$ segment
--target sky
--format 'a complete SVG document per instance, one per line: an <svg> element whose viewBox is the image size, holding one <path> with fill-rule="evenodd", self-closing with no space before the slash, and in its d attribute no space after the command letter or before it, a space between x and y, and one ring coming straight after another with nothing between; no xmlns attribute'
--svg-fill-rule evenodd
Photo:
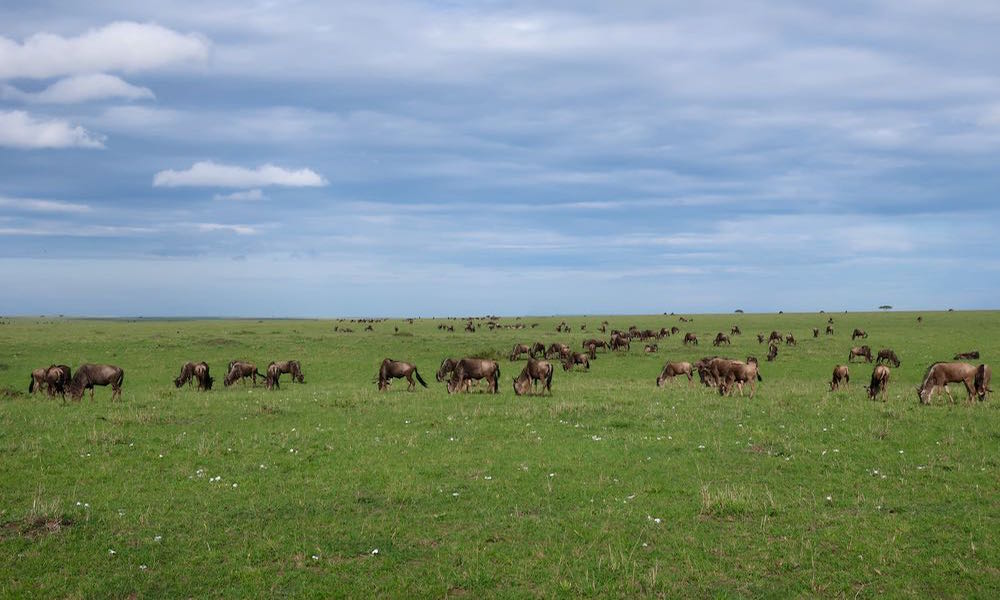
<svg viewBox="0 0 1000 600"><path fill-rule="evenodd" d="M774 311L997 308L1000 295L1000 167L1000 4L992 0L653 2L388 1L384 2L210 1L6 1L0 4L0 302L0 315L335 317Z"/></svg>

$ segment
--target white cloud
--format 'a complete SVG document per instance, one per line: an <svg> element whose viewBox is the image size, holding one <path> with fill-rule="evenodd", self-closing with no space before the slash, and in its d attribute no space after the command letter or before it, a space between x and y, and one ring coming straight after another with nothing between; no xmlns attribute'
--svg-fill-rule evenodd
<svg viewBox="0 0 1000 600"><path fill-rule="evenodd" d="M49 213L83 213L91 211L91 207L85 204L73 203L39 199L17 198L0 197L0 208L6 208L16 210Z"/></svg>
<svg viewBox="0 0 1000 600"><path fill-rule="evenodd" d="M25 92L12 86L7 85L0 89L0 98L9 99L31 103L70 104L110 98L122 98L128 100L153 99L154 95L150 89L130 84L118 77L106 74L88 74L68 77L57 81L45 89L37 93Z"/></svg>
<svg viewBox="0 0 1000 600"><path fill-rule="evenodd" d="M196 162L190 169L180 171L166 170L156 173L152 184L157 187L171 187L188 186L238 188L256 188L266 186L312 187L324 186L328 182L321 176L308 168L290 170L270 164L266 164L253 169L237 166L220 164L210 161Z"/></svg>
<svg viewBox="0 0 1000 600"><path fill-rule="evenodd" d="M227 231L241 235L252 235L257 233L257 229L253 227L245 225L232 225L212 223L198 223L197 227L199 231L206 232Z"/></svg>
<svg viewBox="0 0 1000 600"><path fill-rule="evenodd" d="M229 200L236 201L253 201L262 200L266 198L263 193L259 188L257 188L244 191L240 191L227 194L215 194L212 199L219 201L225 201Z"/></svg>
<svg viewBox="0 0 1000 600"><path fill-rule="evenodd" d="M182 34L152 23L115 22L97 29L92 29L76 37L66 37L44 32L33 35L20 44L13 40L0 36L0 79L24 78L45 78L71 74L111 71L131 72L159 68L173 63L205 60L209 52L208 42L195 34Z"/></svg>
<svg viewBox="0 0 1000 600"><path fill-rule="evenodd" d="M93 133L79 126L74 126L65 121L57 119L44 120L35 118L23 111L0 111L0 146L26 149L79 147L84 148L103 148L104 137Z"/></svg>

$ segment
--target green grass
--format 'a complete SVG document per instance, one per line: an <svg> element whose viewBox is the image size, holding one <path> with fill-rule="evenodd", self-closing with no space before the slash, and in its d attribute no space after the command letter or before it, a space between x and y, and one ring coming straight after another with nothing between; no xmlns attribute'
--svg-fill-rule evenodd
<svg viewBox="0 0 1000 600"><path fill-rule="evenodd" d="M933 406L919 406L914 388L929 363L975 347L988 363L1000 350L1000 313L927 313L919 326L913 314L834 314L837 335L812 339L811 327L825 327L827 315L698 315L687 325L670 316L608 317L613 328L677 326L700 335L701 348L683 348L679 337L660 341L660 353L645 356L639 343L626 355L601 352L589 372L556 370L552 397L514 397L510 381L523 365L505 360L513 342L564 341L575 347L593 334L603 317L566 317L573 334L555 334L557 319L524 317L538 329L466 332L438 332L436 320L377 323L374 332L334 333L335 321L126 321L16 319L0 329L0 527L0 595L7 597L408 597L481 596L594 597L672 596L997 597L1000 593L1000 416L997 400L966 405L964 389L953 389L958 404L936 396ZM692 360L716 352L709 340L737 322L745 332L719 354L764 357L756 332L794 331L799 347L783 348L776 363L761 362L763 381L753 401L678 382L657 389L654 382L665 359ZM110 362L126 370L122 402L111 403L106 388L76 404L26 394L30 369L54 363ZM864 391L872 366L853 365L850 391L827 392L832 367L845 361L853 327L867 328L872 351L893 346L903 363L892 375L887 403L868 401ZM433 375L444 356L502 355L501 394L448 395ZM301 359L307 383L282 382L281 390L221 385L225 364L233 359ZM401 380L381 394L371 381L385 356L415 362L431 387L408 394ZM203 394L171 383L185 360L207 360L218 389Z"/></svg>

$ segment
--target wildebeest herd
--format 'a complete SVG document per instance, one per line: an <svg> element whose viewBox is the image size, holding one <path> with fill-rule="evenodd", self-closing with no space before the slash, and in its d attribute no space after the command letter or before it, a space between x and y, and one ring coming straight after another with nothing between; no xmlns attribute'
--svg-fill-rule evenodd
<svg viewBox="0 0 1000 600"><path fill-rule="evenodd" d="M660 347L653 341L679 334L679 329L641 330L634 326L625 331L611 330L610 340L592 338L582 341L583 352L575 352L565 343L515 344L508 356L511 363L527 356L528 363L512 381L515 395L552 393L553 365L549 360L558 359L565 372L578 368L589 371L599 349L614 352L629 352L632 340L644 341L644 353L657 353ZM693 386L695 373L704 386L715 388L722 395L731 395L737 389L742 397L744 386L749 386L749 396L753 399L758 383L763 381L757 358L749 355L744 361L717 356L707 356L694 361L665 361L655 385L661 387L678 376L684 376ZM79 401L89 388L93 399L95 386L111 386L113 400L121 396L124 371L115 365L83 364L74 373L68 365L53 365L32 370L28 393L47 390L50 396L69 394L71 399ZM974 397L984 401L991 390L991 368L984 363L976 365L958 361L979 359L979 351L957 353L953 362L937 362L930 365L917 389L919 402L929 404L935 392L942 390L953 400L948 383L963 383L970 402ZM467 392L484 381L488 393L499 393L501 370L497 361L486 358L444 358L436 374L437 381L445 382L448 393ZM875 364L866 390L869 398L886 400L891 374L889 365L898 369L902 363L892 348L882 348L874 358L868 344L849 349L847 364L835 365L829 385L830 392L850 387L850 363L858 359ZM262 373L253 362L233 360L228 365L224 381L226 387L250 379L255 386L259 377L267 389L278 389L281 375L289 374L293 382L305 383L301 365L297 360L270 362ZM386 358L379 367L375 380L380 391L388 390L393 379L407 379L409 391L414 391L416 382L427 387L415 364ZM178 388L194 382L200 391L212 390L214 379L206 362L185 362L173 383ZM780 344L796 346L795 335L772 331L769 336L757 334L758 343L768 343L767 361L775 361ZM730 335L742 335L740 328L734 325L729 335L718 331L712 346L731 345ZM683 337L683 346L698 345L697 335L687 331ZM855 328L850 339L868 338L868 332ZM570 327L561 322L558 332L570 332ZM831 318L825 331L832 336L833 328ZM812 328L813 338L818 337L820 328ZM607 323L603 321L598 329L605 333Z"/></svg>

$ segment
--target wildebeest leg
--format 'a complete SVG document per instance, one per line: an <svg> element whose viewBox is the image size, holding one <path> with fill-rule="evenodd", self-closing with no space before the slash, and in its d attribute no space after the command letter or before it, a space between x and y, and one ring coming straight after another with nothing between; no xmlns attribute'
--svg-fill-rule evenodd
<svg viewBox="0 0 1000 600"><path fill-rule="evenodd" d="M968 395L967 399L967 403L971 403L973 401L974 389L974 382L972 378L967 378L963 381L966 387Z"/></svg>
<svg viewBox="0 0 1000 600"><path fill-rule="evenodd" d="M415 388L415 383L410 372L406 376L406 377L408 381L408 391L412 392Z"/></svg>
<svg viewBox="0 0 1000 600"><path fill-rule="evenodd" d="M946 393L949 399L949 403L954 403L954 400L952 394L951 394L947 383L945 383L944 386L944 390Z"/></svg>

